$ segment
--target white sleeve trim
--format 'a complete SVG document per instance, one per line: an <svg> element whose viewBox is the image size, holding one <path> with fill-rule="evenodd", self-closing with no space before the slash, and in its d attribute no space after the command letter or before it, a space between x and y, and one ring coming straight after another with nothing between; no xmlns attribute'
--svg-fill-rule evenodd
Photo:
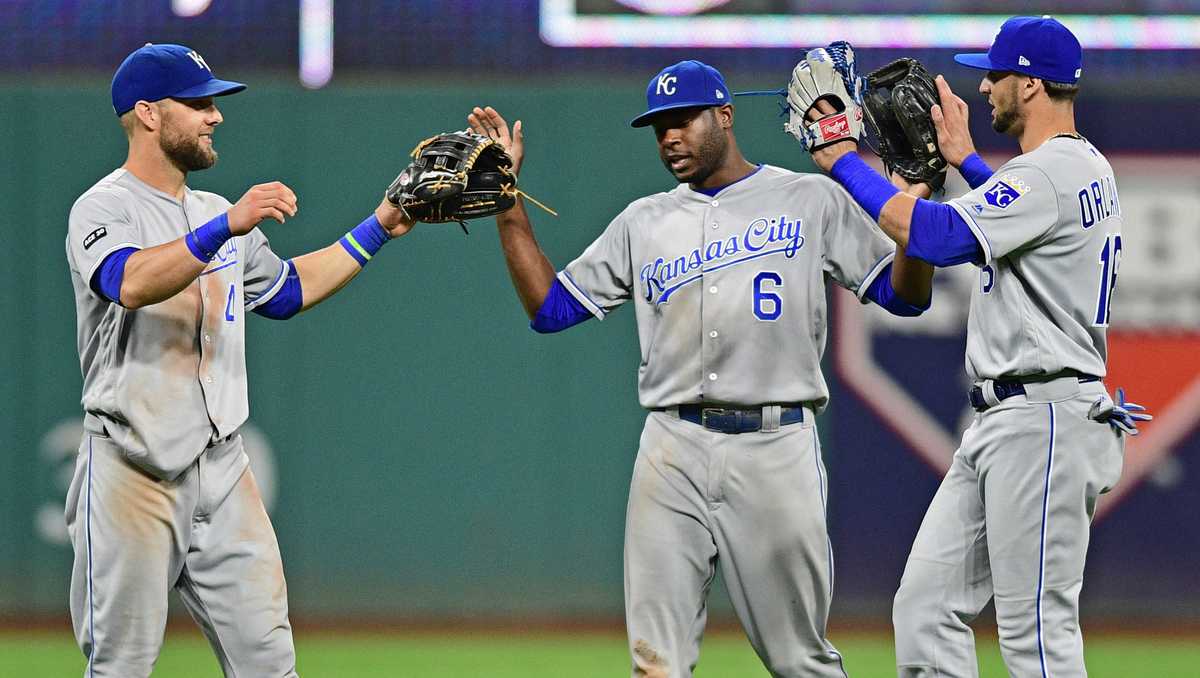
<svg viewBox="0 0 1200 678"><path fill-rule="evenodd" d="M968 210L955 201L947 202L963 219L978 242L984 254L983 262L977 265L981 266L992 262L992 249L989 241L986 235L973 216Z"/></svg>
<svg viewBox="0 0 1200 678"><path fill-rule="evenodd" d="M131 247L140 251L142 247L134 243L127 242L114 245L109 248L97 257L87 274L84 280L85 286L90 289L92 279L97 269L109 255L120 249L131 248Z"/></svg>
<svg viewBox="0 0 1200 678"><path fill-rule="evenodd" d="M606 313L603 308L588 296L586 292L575 282L568 272L564 269L557 274L557 278L563 285L566 290L599 320L604 320Z"/></svg>
<svg viewBox="0 0 1200 678"><path fill-rule="evenodd" d="M289 268L287 260L283 260L281 270L276 279L266 291L257 297L245 304L245 310L250 311L262 304L271 300L283 287Z"/></svg>
<svg viewBox="0 0 1200 678"><path fill-rule="evenodd" d="M857 298L864 304L868 302L864 297L869 288L874 281L886 267L892 263L895 257L895 252L893 251L885 255L879 260L875 264L859 284L856 294Z"/></svg>

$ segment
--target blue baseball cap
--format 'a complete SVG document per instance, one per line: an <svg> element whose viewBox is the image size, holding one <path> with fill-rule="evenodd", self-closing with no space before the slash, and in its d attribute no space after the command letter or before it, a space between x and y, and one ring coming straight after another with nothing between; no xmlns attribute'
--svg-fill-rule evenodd
<svg viewBox="0 0 1200 678"><path fill-rule="evenodd" d="M649 125L651 117L660 112L677 108L722 106L733 101L722 75L714 68L696 60L687 60L669 66L650 79L646 93L648 110L635 118L630 123L632 127L643 127Z"/></svg>
<svg viewBox="0 0 1200 678"><path fill-rule="evenodd" d="M1082 75L1082 48L1077 38L1061 23L1048 15L1039 17L1021 16L1011 17L1003 24L987 53L958 54L954 57L955 61L968 67L992 71L1011 71L1058 83L1075 84Z"/></svg>
<svg viewBox="0 0 1200 678"><path fill-rule="evenodd" d="M128 55L118 68L113 78L111 89L112 102L115 113L120 116L132 109L139 100L153 102L168 98L185 99L227 95L242 91L246 88L245 84L215 78L207 63L196 51L184 46L173 44L147 44Z"/></svg>

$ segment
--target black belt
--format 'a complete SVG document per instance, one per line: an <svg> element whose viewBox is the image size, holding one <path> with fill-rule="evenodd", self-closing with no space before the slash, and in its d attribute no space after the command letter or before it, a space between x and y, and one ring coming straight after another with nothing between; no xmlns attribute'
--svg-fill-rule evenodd
<svg viewBox="0 0 1200 678"><path fill-rule="evenodd" d="M709 430L730 434L761 431L762 427L762 407L754 408L733 408L693 404L678 406L679 418L702 426ZM799 405L780 405L780 426L804 422L804 407Z"/></svg>
<svg viewBox="0 0 1200 678"><path fill-rule="evenodd" d="M997 400L1002 401L1013 396L1026 394L1025 383L1041 383L1051 380L1044 377L1035 377L1020 381L991 381L993 391ZM985 397L983 386L977 385L969 390L969 399L972 406L977 412L983 412L991 407ZM1100 377L1089 375L1079 375L1077 378L1080 383L1087 383L1101 381Z"/></svg>

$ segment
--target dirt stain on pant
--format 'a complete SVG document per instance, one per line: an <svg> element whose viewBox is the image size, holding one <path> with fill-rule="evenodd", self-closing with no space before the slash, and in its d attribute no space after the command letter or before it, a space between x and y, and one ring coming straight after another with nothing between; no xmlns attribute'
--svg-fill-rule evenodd
<svg viewBox="0 0 1200 678"><path fill-rule="evenodd" d="M635 675L650 678L668 678L669 674L667 661L642 638L634 642L633 652L635 663Z"/></svg>

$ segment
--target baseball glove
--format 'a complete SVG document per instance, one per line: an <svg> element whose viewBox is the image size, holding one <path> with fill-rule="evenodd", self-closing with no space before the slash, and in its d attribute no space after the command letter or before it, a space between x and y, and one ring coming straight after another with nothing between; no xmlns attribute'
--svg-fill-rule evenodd
<svg viewBox="0 0 1200 678"><path fill-rule="evenodd" d="M862 79L857 75L853 50L847 41L832 42L828 47L810 50L794 68L787 89L789 120L784 126L785 131L791 134L810 152L845 140L858 141L863 132ZM807 116L817 102L823 100L829 102L836 111L811 121Z"/></svg>
<svg viewBox="0 0 1200 678"><path fill-rule="evenodd" d="M935 82L927 70L915 59L901 58L867 75L867 89L863 101L868 129L877 146L876 150L888 171L897 173L908 181L926 183L936 189L944 183L947 164L937 145L937 134L930 112L932 106L940 102Z"/></svg>
<svg viewBox="0 0 1200 678"><path fill-rule="evenodd" d="M420 142L411 153L413 161L390 185L385 194L386 200L403 209L414 220L429 223L458 222L466 233L465 220L499 214L512 208L521 192L517 190L517 176L511 172L512 159L497 141L468 130L441 133Z"/></svg>

